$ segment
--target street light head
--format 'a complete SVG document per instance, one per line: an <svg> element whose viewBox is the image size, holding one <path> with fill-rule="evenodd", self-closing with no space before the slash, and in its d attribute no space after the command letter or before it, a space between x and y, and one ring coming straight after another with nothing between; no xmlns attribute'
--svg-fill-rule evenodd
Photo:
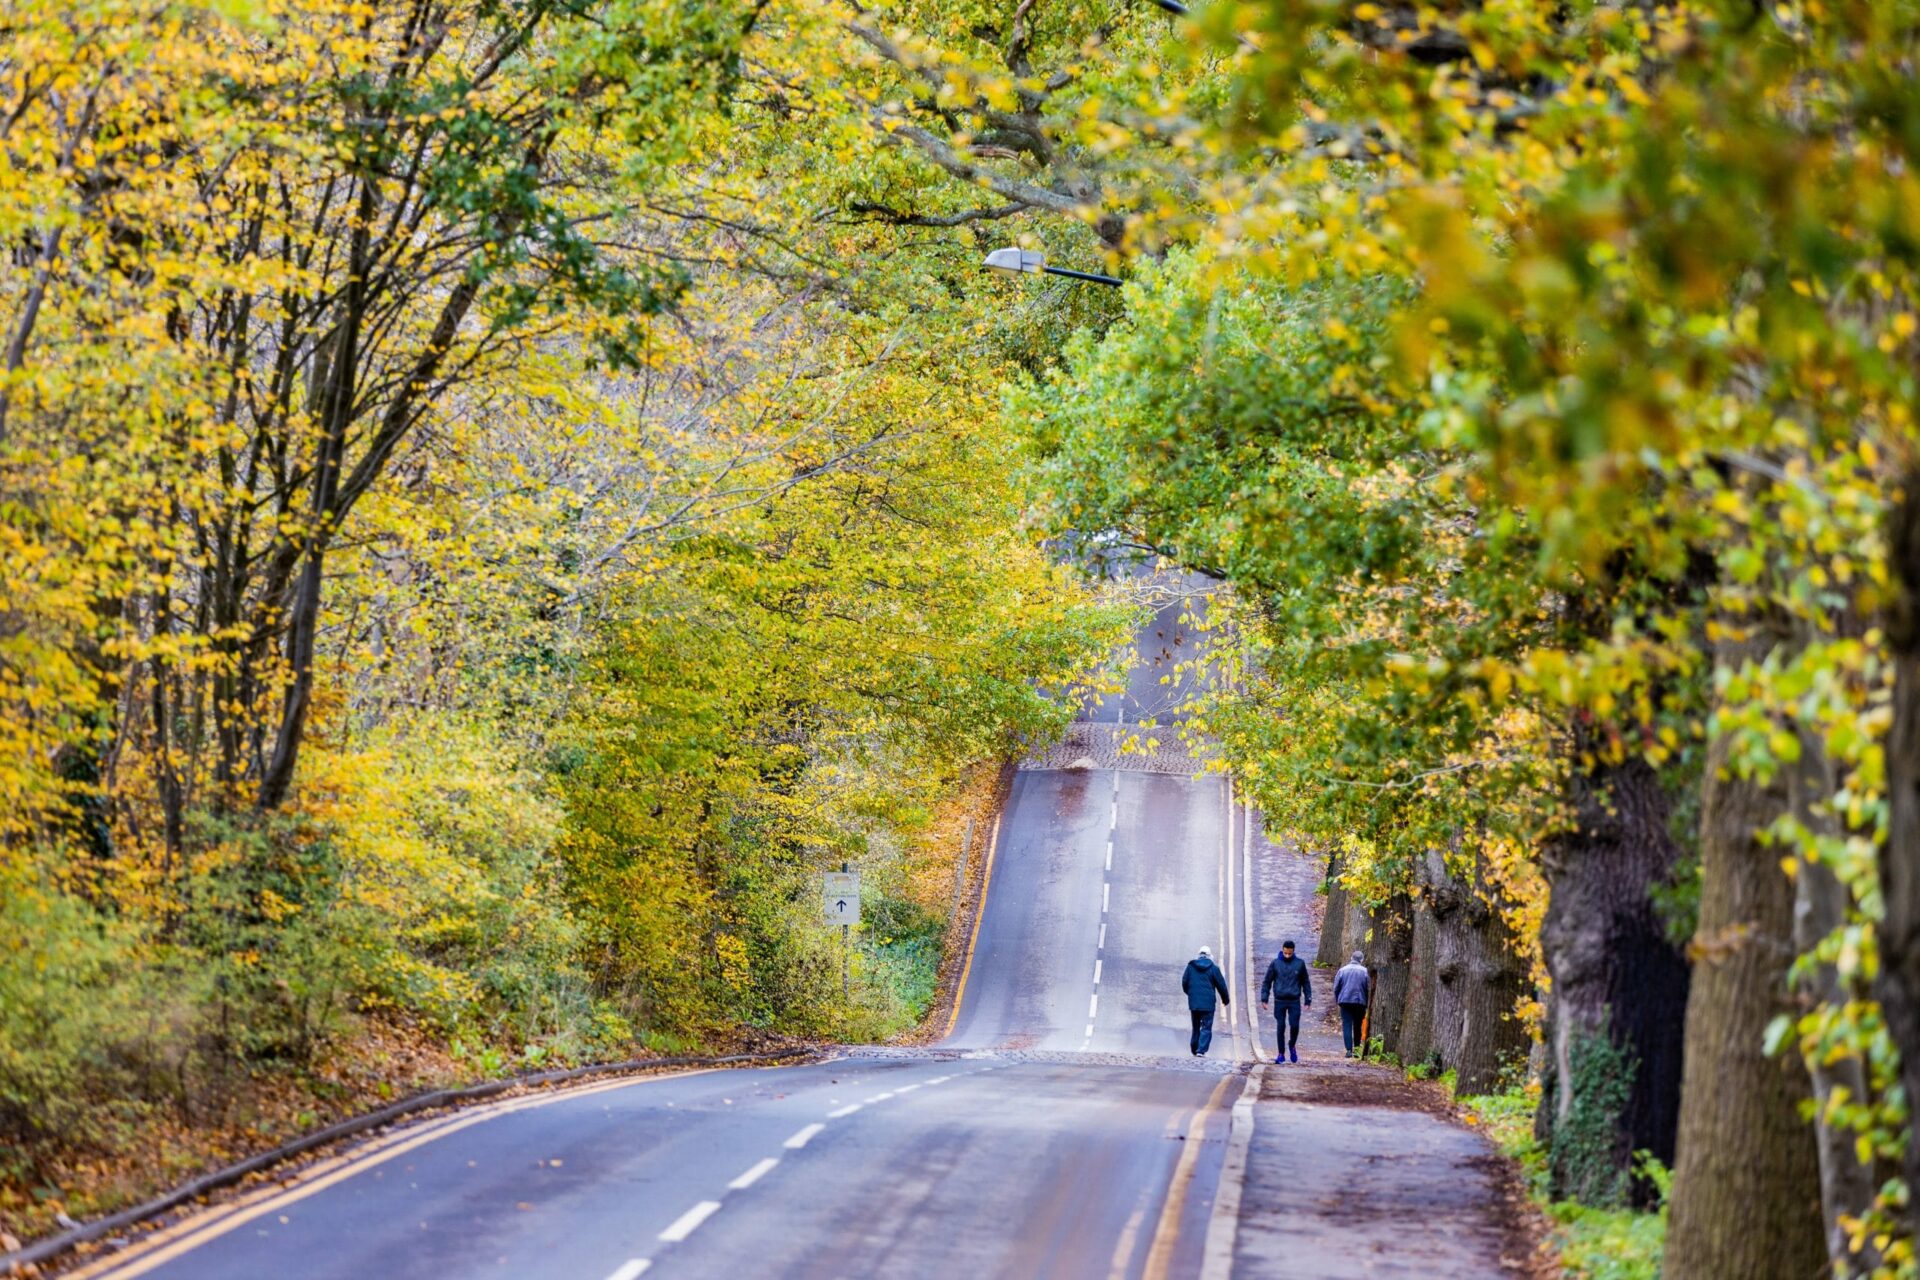
<svg viewBox="0 0 1920 1280"><path fill-rule="evenodd" d="M1012 273L1041 273L1045 268L1044 255L1036 251L1025 250L1015 247L1007 247L990 252L985 259L985 265L989 268Z"/></svg>

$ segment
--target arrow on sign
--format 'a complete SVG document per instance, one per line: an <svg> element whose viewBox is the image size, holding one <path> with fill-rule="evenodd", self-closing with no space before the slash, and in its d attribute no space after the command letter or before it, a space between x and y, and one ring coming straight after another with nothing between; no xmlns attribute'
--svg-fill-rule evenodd
<svg viewBox="0 0 1920 1280"><path fill-rule="evenodd" d="M845 898L837 901L836 907L838 911L845 912L847 905Z"/></svg>

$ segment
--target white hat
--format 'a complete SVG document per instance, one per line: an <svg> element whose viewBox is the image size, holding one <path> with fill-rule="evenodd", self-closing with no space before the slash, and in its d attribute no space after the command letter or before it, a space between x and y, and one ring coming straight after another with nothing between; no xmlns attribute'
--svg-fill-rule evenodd
<svg viewBox="0 0 1920 1280"><path fill-rule="evenodd" d="M1210 948L1206 946L1201 946L1198 951L1198 955L1202 956L1211 957L1211 953Z"/></svg>

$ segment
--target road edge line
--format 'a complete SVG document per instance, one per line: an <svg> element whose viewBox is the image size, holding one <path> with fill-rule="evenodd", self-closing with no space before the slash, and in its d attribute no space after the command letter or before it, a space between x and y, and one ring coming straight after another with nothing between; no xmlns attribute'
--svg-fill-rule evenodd
<svg viewBox="0 0 1920 1280"><path fill-rule="evenodd" d="M1252 1137L1255 1124L1255 1107L1266 1072L1266 1064L1257 1064L1249 1074L1241 1094L1232 1107L1227 1148L1209 1223L1198 1280L1230 1280Z"/></svg>
<svg viewBox="0 0 1920 1280"><path fill-rule="evenodd" d="M344 1172L374 1167L398 1153L499 1115L625 1087L708 1074L744 1064L818 1052L813 1047L710 1059L685 1058L610 1064L539 1082L527 1077L501 1082L501 1093L524 1083L538 1090L493 1100L475 1096L483 1086L424 1095L394 1105L413 1108L395 1116L390 1108L329 1126L283 1147L193 1180L162 1197L167 1203L121 1225L135 1226L185 1207L186 1213L120 1245L75 1262L64 1274L76 1278L140 1273L154 1265L153 1255L190 1240L193 1248L259 1216L256 1210L302 1199L321 1183L331 1185ZM390 1131L275 1176L271 1182L224 1204L205 1204L204 1196L240 1182L245 1175L292 1163L322 1144L347 1141L391 1124ZM31 1246L16 1253L0 1254L0 1276L29 1264ZM102 1225L161 1203L158 1199L101 1220ZM47 1256L55 1258L99 1237L73 1240ZM410 1122L412 1113L448 1107L444 1114ZM419 1104L433 1098L469 1094L425 1106ZM670 1069L636 1073L660 1065Z"/></svg>
<svg viewBox="0 0 1920 1280"><path fill-rule="evenodd" d="M1011 804L1011 793L996 815L986 854L979 896L961 972L956 986L947 1026L942 1035L941 1040L949 1039L955 1030L967 987L980 931L986 911L999 838L1006 808Z"/></svg>
<svg viewBox="0 0 1920 1280"><path fill-rule="evenodd" d="M1222 1095L1234 1077L1223 1077L1187 1125L1182 1151L1171 1176L1164 1202L1148 1247L1148 1255L1142 1274L1143 1280L1166 1280L1170 1272L1173 1252L1178 1240L1181 1219L1206 1130Z"/></svg>
<svg viewBox="0 0 1920 1280"><path fill-rule="evenodd" d="M1238 913L1235 892L1235 806L1235 785L1233 773L1230 768L1226 773L1226 837L1222 868L1223 911L1228 975L1238 977L1240 952L1237 940ZM1252 1043L1253 1002L1245 998L1249 991L1243 986L1243 999L1238 1006L1229 1006L1230 1034L1236 1048L1236 1057L1240 1048ZM1240 1027L1243 1021L1248 1025L1248 1035L1243 1038ZM1257 1062L1257 1052L1251 1056Z"/></svg>
<svg viewBox="0 0 1920 1280"><path fill-rule="evenodd" d="M1247 965L1243 975L1247 978L1249 1036L1255 1063L1265 1063L1264 1052L1260 1039L1260 1016L1253 998L1262 977L1258 964L1260 953L1255 950L1255 919L1252 808L1243 798L1242 805L1245 821L1242 845L1242 877L1241 886L1244 915L1244 945Z"/></svg>

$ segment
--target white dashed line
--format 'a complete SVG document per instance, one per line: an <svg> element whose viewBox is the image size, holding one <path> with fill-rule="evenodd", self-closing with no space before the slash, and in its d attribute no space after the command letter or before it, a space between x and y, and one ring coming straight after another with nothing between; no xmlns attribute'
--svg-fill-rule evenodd
<svg viewBox="0 0 1920 1280"><path fill-rule="evenodd" d="M824 1130L824 1124L814 1123L804 1127L786 1140L784 1146L789 1149L797 1150L805 1147L812 1138Z"/></svg>
<svg viewBox="0 0 1920 1280"><path fill-rule="evenodd" d="M918 1089L923 1086L918 1083L899 1087L895 1092L896 1096L903 1095Z"/></svg>
<svg viewBox="0 0 1920 1280"><path fill-rule="evenodd" d="M866 1099L865 1103L869 1105L892 1098L895 1094L891 1092L885 1092Z"/></svg>
<svg viewBox="0 0 1920 1280"><path fill-rule="evenodd" d="M1110 883L1103 883L1102 904L1102 913L1105 914L1109 910L1110 892Z"/></svg>
<svg viewBox="0 0 1920 1280"><path fill-rule="evenodd" d="M667 1242L679 1242L685 1239L714 1213L722 1207L719 1201L702 1201L689 1210L666 1229L659 1234L658 1239Z"/></svg>
<svg viewBox="0 0 1920 1280"><path fill-rule="evenodd" d="M635 1280L649 1269L651 1265L651 1259L631 1259L608 1276L605 1280Z"/></svg>
<svg viewBox="0 0 1920 1280"><path fill-rule="evenodd" d="M1100 930L1098 942L1098 949L1103 950L1106 936L1107 924L1103 921L1100 926Z"/></svg>
<svg viewBox="0 0 1920 1280"><path fill-rule="evenodd" d="M846 1117L862 1109L862 1104L856 1103L844 1106L827 1114L829 1119L837 1119Z"/></svg>
<svg viewBox="0 0 1920 1280"><path fill-rule="evenodd" d="M1110 827L1117 828L1117 801L1115 801L1112 806L1110 822Z"/></svg>
<svg viewBox="0 0 1920 1280"><path fill-rule="evenodd" d="M743 1190L751 1186L780 1163L778 1158L769 1157L760 1161L728 1184L731 1189Z"/></svg>
<svg viewBox="0 0 1920 1280"><path fill-rule="evenodd" d="M1110 838L1106 846L1105 869L1109 871L1112 869L1113 851L1114 847L1113 842Z"/></svg>
<svg viewBox="0 0 1920 1280"><path fill-rule="evenodd" d="M1101 980L1103 961L1097 958L1094 973L1094 985L1098 986Z"/></svg>
<svg viewBox="0 0 1920 1280"><path fill-rule="evenodd" d="M1090 999L1089 1017L1090 1021L1095 1018L1097 1011L1098 997L1098 993L1094 993Z"/></svg>

